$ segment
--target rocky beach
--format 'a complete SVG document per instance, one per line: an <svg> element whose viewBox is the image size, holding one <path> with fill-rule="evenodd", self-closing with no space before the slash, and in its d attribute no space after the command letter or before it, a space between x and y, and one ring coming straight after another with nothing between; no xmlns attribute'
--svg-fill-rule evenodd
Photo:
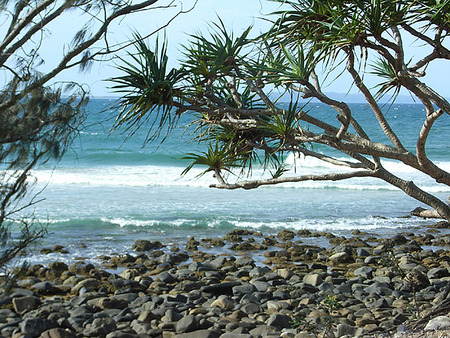
<svg viewBox="0 0 450 338"><path fill-rule="evenodd" d="M352 237L346 238L323 232L281 230L277 236L265 236L258 232L240 229L233 230L222 238L191 238L184 247L168 246L161 242L142 239L133 244L133 254L100 257L104 263L97 267L79 257L71 266L63 262L53 262L47 266L33 265L24 270L11 290L2 290L0 317L0 333L4 337L234 337L419 337L446 336L443 330L450 327L449 309L450 273L449 236L446 232L450 225L446 222L441 222L416 232L403 232L391 238L382 238L355 230ZM305 239L325 239L330 243L326 248L304 243ZM210 248L227 247L234 254L213 255ZM56 245L41 252L59 251L69 253L63 247Z"/></svg>

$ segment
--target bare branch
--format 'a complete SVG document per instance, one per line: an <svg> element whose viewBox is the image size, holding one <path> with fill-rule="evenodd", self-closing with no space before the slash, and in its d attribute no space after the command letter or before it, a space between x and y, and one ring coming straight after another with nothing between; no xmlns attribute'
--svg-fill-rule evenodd
<svg viewBox="0 0 450 338"><path fill-rule="evenodd" d="M354 58L353 51L348 51L348 60L347 69L353 78L356 85L363 95L370 106L376 117L383 131L397 149L402 152L407 152L397 136L393 131L384 116L379 106L367 87L365 85L358 73L354 67Z"/></svg>
<svg viewBox="0 0 450 338"><path fill-rule="evenodd" d="M212 188L223 189L227 189L231 190L236 189L253 189L257 188L261 186L269 185L273 185L285 183L296 183L306 181L334 181L345 180L350 178L359 177L376 177L376 174L372 171L353 171L355 172L339 173L335 173L319 175L305 175L293 177L283 177L261 180L243 181L232 184L219 182L219 184L213 184L209 186Z"/></svg>
<svg viewBox="0 0 450 338"><path fill-rule="evenodd" d="M439 108L437 111L427 115L427 117L423 125L418 138L416 148L418 162L422 168L428 172L431 177L435 178L438 183L442 183L450 185L450 174L436 166L433 162L429 160L426 154L425 147L428 136L433 124L439 117L443 115L443 111Z"/></svg>

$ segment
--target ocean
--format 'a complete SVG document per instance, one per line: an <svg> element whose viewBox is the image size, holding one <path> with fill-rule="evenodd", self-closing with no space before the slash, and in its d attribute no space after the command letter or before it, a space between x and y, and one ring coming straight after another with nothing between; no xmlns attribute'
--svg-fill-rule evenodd
<svg viewBox="0 0 450 338"><path fill-rule="evenodd" d="M208 187L215 181L211 173L197 177L205 168L195 168L185 176L180 175L190 161L181 159L186 153L206 150L206 146L192 141L192 128L185 129L191 120L184 116L162 145L158 140L143 147L148 130L144 128L128 139L125 130L110 133L114 113L107 110L113 99L94 99L89 103L87 121L79 136L60 162L42 165L32 172L38 181L35 191L43 189L39 197L44 199L34 207L34 217L44 224L48 224L48 235L38 243L30 255L24 258L34 264L60 260L70 263L77 259L98 263L98 256L129 253L136 239L158 240L167 245L167 250L172 246L182 247L191 236L197 239L219 237L236 228L259 230L265 235L273 235L283 229L297 230L328 231L340 236L350 236L355 229L383 236L390 236L400 232L413 232L437 221L409 217L410 211L422 204L393 187L378 180L368 178L334 182L307 182L259 188L255 190L219 190ZM388 120L408 149L414 151L416 138L424 119L425 113L421 105L409 104L396 104L384 106ZM442 168L450 171L450 150L448 146L450 131L450 116L444 115L436 123L429 137L426 153ZM450 194L450 187L438 185L431 179L400 163L385 161L385 166L403 178L414 180L419 186L445 200ZM333 172L333 167L308 157L296 157L289 155L286 160L292 167L291 174ZM368 107L363 104L350 104L355 116L374 140L386 141ZM312 102L307 108L313 116L337 115L329 107ZM39 254L39 248L63 245L70 254ZM258 177L266 175L261 169L255 168L253 174ZM217 253L228 251L226 247L213 249ZM314 239L313 244L321 244L321 239ZM322 151L321 147L314 147L315 151Z"/></svg>

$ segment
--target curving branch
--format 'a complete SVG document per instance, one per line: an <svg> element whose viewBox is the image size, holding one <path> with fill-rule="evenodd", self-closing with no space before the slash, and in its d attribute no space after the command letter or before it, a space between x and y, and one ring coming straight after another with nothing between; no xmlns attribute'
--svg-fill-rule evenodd
<svg viewBox="0 0 450 338"><path fill-rule="evenodd" d="M63 70L68 68L68 63L86 50L99 40L106 33L109 26L116 19L131 13L141 10L150 6L157 2L159 0L148 0L137 4L129 5L122 7L111 14L103 23L96 33L92 37L76 46L65 55L60 62L54 69L43 75L36 81L25 88L19 93L18 93L12 98L0 104L0 110L8 109L30 92L46 83L57 75Z"/></svg>
<svg viewBox="0 0 450 338"><path fill-rule="evenodd" d="M406 150L397 136L393 131L384 116L378 104L375 99L370 92L370 91L365 85L360 76L354 67L354 56L353 51L348 51L348 59L347 70L351 75L356 85L363 95L370 106L376 117L383 131L397 149L402 152L406 152Z"/></svg>
<svg viewBox="0 0 450 338"><path fill-rule="evenodd" d="M431 161L429 159L426 154L425 147L428 136L433 124L439 117L443 115L443 111L439 108L437 111L427 115L427 117L423 125L417 140L416 150L418 162L421 167L432 177L435 178L438 183L442 183L450 185L450 174L437 166Z"/></svg>
<svg viewBox="0 0 450 338"><path fill-rule="evenodd" d="M366 171L358 171L343 173L334 173L319 175L306 175L291 177L283 177L259 180L243 181L238 182L231 184L224 181L217 184L210 185L211 188L234 190L235 189L244 189L246 190L258 188L258 187L268 185L273 185L285 183L296 183L306 181L336 181L345 180L350 178L361 177L376 177L376 173L372 171Z"/></svg>

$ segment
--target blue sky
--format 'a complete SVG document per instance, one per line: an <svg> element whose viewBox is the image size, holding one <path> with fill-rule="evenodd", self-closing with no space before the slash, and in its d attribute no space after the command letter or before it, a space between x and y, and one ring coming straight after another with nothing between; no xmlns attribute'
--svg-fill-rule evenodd
<svg viewBox="0 0 450 338"><path fill-rule="evenodd" d="M271 25L261 18L271 18L267 14L277 9L279 4L266 0L199 0L196 7L192 11L177 18L165 31L169 44L169 54L173 66L180 56L180 44L187 43L188 35L199 31L204 32L208 30L208 24L212 21L216 21L218 16L223 20L228 29L233 30L238 34L248 26L253 25L255 34L262 31ZM110 36L110 41L118 40L130 37L135 29L143 35L158 28L166 23L180 7L179 8L150 11L120 22L119 26L113 27L113 32ZM112 85L104 80L120 74L114 67L114 62L109 61L95 65L88 74L82 74L75 70L71 70L61 75L58 79L65 80L69 79L87 84L91 89L92 94L96 97L112 95L111 90L107 87ZM450 77L450 68L444 62L433 65L427 69L427 75L424 80L438 92L449 98L450 94L448 83ZM61 30L61 26L51 32L51 39L55 42L55 46L63 45L59 41L63 41L72 34L74 29L78 30L77 25L65 25ZM351 82L349 78L344 77L335 80L323 89L324 91L345 93L349 90ZM404 44L411 57L420 57L419 52L424 53L426 48L412 48L420 44L409 39ZM181 2L184 9L190 8L195 0L184 0L175 2L179 7ZM47 54L46 59L50 62L53 57L57 56L57 49L43 51ZM162 0L159 4L166 4L168 1ZM357 92L353 88L351 92Z"/></svg>

